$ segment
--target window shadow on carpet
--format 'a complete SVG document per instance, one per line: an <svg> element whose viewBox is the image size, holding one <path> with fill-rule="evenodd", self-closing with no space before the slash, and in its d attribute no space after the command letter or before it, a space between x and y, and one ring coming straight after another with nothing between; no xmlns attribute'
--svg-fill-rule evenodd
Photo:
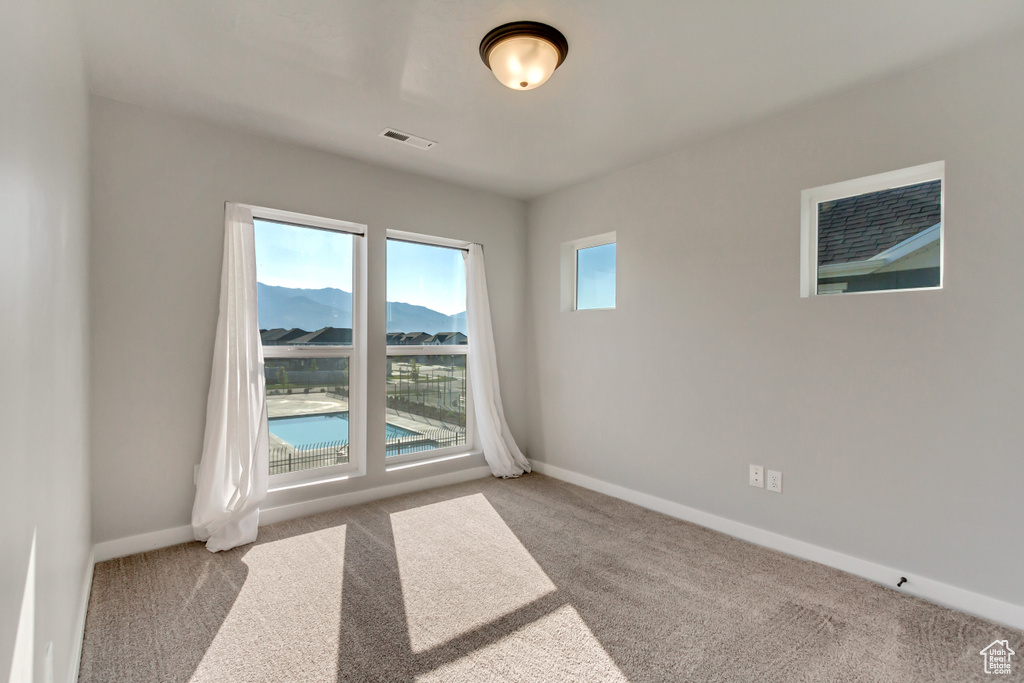
<svg viewBox="0 0 1024 683"><path fill-rule="evenodd" d="M853 576L760 547L540 475L528 475L516 480L485 479L401 496L262 527L256 544L213 555L195 542L97 565L86 630L80 681L259 682L386 682L573 681L969 680L980 671L979 650L997 638L1009 638L1012 647L1024 652L1024 634L906 596Z"/></svg>
<svg viewBox="0 0 1024 683"><path fill-rule="evenodd" d="M380 503L371 515L364 508L358 525L350 522L347 541L337 669L337 681L411 681L552 680L627 681L578 614L481 493L464 494L458 489L442 500L420 505L402 505L403 498Z"/></svg>
<svg viewBox="0 0 1024 683"><path fill-rule="evenodd" d="M95 568L87 615L79 677L82 682L116 681L123 683L162 681L189 681L209 650L247 580L249 568L241 561L248 548L241 548L213 555L197 542L98 563Z"/></svg>

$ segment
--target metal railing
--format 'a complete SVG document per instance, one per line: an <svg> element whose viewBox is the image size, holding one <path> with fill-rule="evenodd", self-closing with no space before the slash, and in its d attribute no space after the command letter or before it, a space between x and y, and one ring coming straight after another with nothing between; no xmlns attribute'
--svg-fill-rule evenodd
<svg viewBox="0 0 1024 683"><path fill-rule="evenodd" d="M269 449L269 474L273 475L349 463L349 445L347 440L320 443L303 445L299 447L285 446L273 447ZM439 428L386 440L386 456L392 456L437 449L464 444L466 440L465 430L454 430Z"/></svg>
<svg viewBox="0 0 1024 683"><path fill-rule="evenodd" d="M466 434L464 430L456 431L440 428L415 434L392 438L386 440L386 456L392 456L437 449L464 444L466 440Z"/></svg>
<svg viewBox="0 0 1024 683"><path fill-rule="evenodd" d="M342 440L315 444L304 445L298 448L285 446L271 448L269 454L269 471L270 475L348 463L348 440Z"/></svg>

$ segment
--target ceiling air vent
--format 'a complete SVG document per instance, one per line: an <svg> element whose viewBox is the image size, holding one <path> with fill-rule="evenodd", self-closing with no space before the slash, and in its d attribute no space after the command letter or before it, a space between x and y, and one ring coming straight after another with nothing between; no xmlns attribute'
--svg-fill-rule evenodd
<svg viewBox="0 0 1024 683"><path fill-rule="evenodd" d="M388 138L422 150L430 149L438 143L390 128L385 128L378 136Z"/></svg>

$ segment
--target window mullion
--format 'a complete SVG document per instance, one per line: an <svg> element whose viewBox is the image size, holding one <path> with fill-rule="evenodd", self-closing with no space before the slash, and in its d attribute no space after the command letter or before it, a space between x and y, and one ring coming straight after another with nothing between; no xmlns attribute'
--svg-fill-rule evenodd
<svg viewBox="0 0 1024 683"><path fill-rule="evenodd" d="M350 347L286 347L264 346L263 350L265 359L283 358L339 358L344 357L349 358L354 355L354 350Z"/></svg>

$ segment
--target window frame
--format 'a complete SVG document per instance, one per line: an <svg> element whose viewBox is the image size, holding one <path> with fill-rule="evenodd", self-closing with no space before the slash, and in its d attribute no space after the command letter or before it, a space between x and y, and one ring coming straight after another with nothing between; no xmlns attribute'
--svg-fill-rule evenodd
<svg viewBox="0 0 1024 683"><path fill-rule="evenodd" d="M437 449L387 456L386 447L383 454L386 472L401 470L412 464L450 459L454 457L473 454L480 451L477 440L474 403L469 361L473 340L469 339L466 345L385 345L385 365L388 358L395 356L438 356L461 355L466 357L466 443ZM466 311L468 328L469 315L468 308L468 295L470 285L468 267L468 252L471 242L399 230L387 229L385 237L385 283L388 269L386 261L388 239L392 240L460 250L463 254L466 282L467 302ZM385 388L385 423L387 416L386 393ZM385 305L387 300L385 284Z"/></svg>
<svg viewBox="0 0 1024 683"><path fill-rule="evenodd" d="M332 231L352 235L352 345L312 347L304 346L261 346L264 359L349 358L349 422L348 463L277 474L269 474L269 492L317 482L330 481L365 475L367 470L367 351L366 316L367 304L366 267L366 225L345 221L250 205L241 205L251 210L254 221L261 220L287 224L302 228ZM258 279L258 272L254 260L253 271Z"/></svg>
<svg viewBox="0 0 1024 683"><path fill-rule="evenodd" d="M562 298L562 310L574 312L579 311L611 311L617 309L618 289L617 285L618 270L617 231L612 231L563 243L561 251L562 265ZM615 299L615 305L608 307L587 308L581 309L577 307L578 301L578 254L580 250L607 245L616 244L615 281L616 286Z"/></svg>
<svg viewBox="0 0 1024 683"><path fill-rule="evenodd" d="M801 194L801 222L800 297L807 298L823 296L834 298L852 295L941 290L944 286L945 270L944 259L946 242L945 238L946 222L945 202L946 186L944 161L929 163L803 190ZM899 188L936 180L940 181L939 266L939 282L938 286L884 289L850 292L844 291L818 292L818 205L825 202L834 201L865 194Z"/></svg>

